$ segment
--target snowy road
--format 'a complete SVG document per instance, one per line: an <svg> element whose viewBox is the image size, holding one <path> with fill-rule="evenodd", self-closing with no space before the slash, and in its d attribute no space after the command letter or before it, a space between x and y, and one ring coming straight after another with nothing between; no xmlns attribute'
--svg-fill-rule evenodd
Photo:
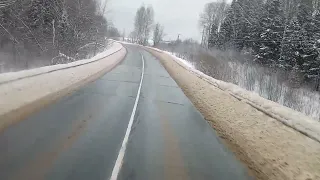
<svg viewBox="0 0 320 180"><path fill-rule="evenodd" d="M0 134L0 179L11 180L29 179L36 180L44 179L55 180L79 180L134 179L138 180L177 179L250 179L242 166L220 141L216 134L161 65L153 56L137 47L127 46L128 54L121 64L101 78L72 94L34 114L20 123L10 127Z"/></svg>

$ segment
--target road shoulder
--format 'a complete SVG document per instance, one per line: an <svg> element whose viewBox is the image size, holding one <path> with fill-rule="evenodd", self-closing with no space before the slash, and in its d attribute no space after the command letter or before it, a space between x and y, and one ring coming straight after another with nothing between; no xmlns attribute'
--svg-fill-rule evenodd
<svg viewBox="0 0 320 180"><path fill-rule="evenodd" d="M126 49L122 48L120 51L110 56L89 64L54 72L32 77L0 85L0 95L1 99L0 104L0 132L12 125L21 121L31 114L38 111L45 106L73 92L88 83L97 79L112 69L123 60L126 54Z"/></svg>
<svg viewBox="0 0 320 180"><path fill-rule="evenodd" d="M148 49L148 51L157 57L169 73L205 118L218 133L224 142L249 169L252 174L258 179L268 179L272 180L283 179L320 179L320 145L319 143L284 125L278 121L255 109L249 105L242 102L204 81L180 66L166 54Z"/></svg>

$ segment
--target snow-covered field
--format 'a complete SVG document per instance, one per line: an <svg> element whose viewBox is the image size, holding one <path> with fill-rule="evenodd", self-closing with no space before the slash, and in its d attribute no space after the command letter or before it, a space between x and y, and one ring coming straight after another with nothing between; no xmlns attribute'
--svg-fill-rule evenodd
<svg viewBox="0 0 320 180"><path fill-rule="evenodd" d="M96 56L91 59L79 61L68 64L44 67L15 73L8 73L0 75L2 84L0 82L0 130L15 122L20 120L24 116L47 103L48 103L74 90L88 82L97 78L101 75L110 70L124 58L126 51L120 43L114 43L114 45L106 51Z"/></svg>

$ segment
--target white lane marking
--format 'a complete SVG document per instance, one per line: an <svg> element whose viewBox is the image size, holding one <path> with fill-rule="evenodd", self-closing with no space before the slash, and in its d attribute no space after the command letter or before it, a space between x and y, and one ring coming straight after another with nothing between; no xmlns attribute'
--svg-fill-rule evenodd
<svg viewBox="0 0 320 180"><path fill-rule="evenodd" d="M141 91L142 84L144 76L144 58L142 54L141 53L142 61L142 70L140 83L137 94L135 102L133 109L128 126L123 140L122 145L120 150L114 167L112 173L110 180L117 180L118 175L121 169L125 153L129 137L132 127L136 111L139 100L140 95Z"/></svg>

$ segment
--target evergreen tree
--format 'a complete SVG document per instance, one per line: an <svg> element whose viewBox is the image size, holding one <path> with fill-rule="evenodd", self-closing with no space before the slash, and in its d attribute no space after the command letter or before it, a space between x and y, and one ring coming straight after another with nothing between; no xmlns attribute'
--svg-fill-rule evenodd
<svg viewBox="0 0 320 180"><path fill-rule="evenodd" d="M279 62L279 67L286 70L292 70L299 63L297 62L301 62L301 57L298 49L302 47L302 39L301 26L297 18L295 17L294 17L287 26L285 32L285 36L283 37L282 50L281 56Z"/></svg>
<svg viewBox="0 0 320 180"><path fill-rule="evenodd" d="M302 47L301 51L303 55L302 58L303 58L302 63L303 61L302 67L302 71L305 75L306 79L315 82L319 83L320 73L320 30L319 24L320 16L318 13L313 19L312 23L306 23L304 31L305 32L303 48Z"/></svg>
<svg viewBox="0 0 320 180"><path fill-rule="evenodd" d="M240 51L242 50L245 44L244 37L244 30L246 26L246 19L244 18L245 10L244 6L246 1L247 0L239 0L235 2L233 12L234 10L233 23L233 33L234 31L233 38L233 44L236 49Z"/></svg>
<svg viewBox="0 0 320 180"><path fill-rule="evenodd" d="M218 26L214 24L212 24L209 36L208 45L209 48L215 47L215 48L219 47L218 31Z"/></svg>
<svg viewBox="0 0 320 180"><path fill-rule="evenodd" d="M319 47L319 43L314 44L312 43L304 43L304 44L301 50L304 54L305 53L302 57L303 58L302 71L304 73L307 80L315 81L319 78L320 72L320 68Z"/></svg>
<svg viewBox="0 0 320 180"><path fill-rule="evenodd" d="M243 11L242 7L241 2L234 0L233 0L230 7L228 11L225 19L221 26L219 36L219 41L223 41L226 47L229 48L234 48L237 50L241 51L244 46L243 33L243 31L245 24L242 17Z"/></svg>
<svg viewBox="0 0 320 180"><path fill-rule="evenodd" d="M228 10L225 18L220 27L212 26L209 41L210 46L225 49L249 50L255 57L254 61L266 66L273 67L278 67L290 71L293 76L301 77L301 72L305 79L316 83L319 90L320 68L320 17L319 6L316 5L314 0L267 0L266 2L263 0L233 0Z"/></svg>
<svg viewBox="0 0 320 180"><path fill-rule="evenodd" d="M252 48L256 45L254 39L257 39L259 32L260 32L259 27L259 15L261 12L261 4L263 4L262 0L240 0L236 1L233 1L228 11L225 19L221 26L220 31L218 35L219 43L222 44L231 45L240 51L244 48Z"/></svg>
<svg viewBox="0 0 320 180"><path fill-rule="evenodd" d="M236 1L232 1L231 5L228 10L227 13L226 17L221 25L220 30L218 37L219 44L222 46L219 48L224 49L229 47L233 44L234 34L234 16L235 18L234 10Z"/></svg>
<svg viewBox="0 0 320 180"><path fill-rule="evenodd" d="M256 52L258 49L259 45L258 41L260 37L261 30L259 22L260 18L260 15L263 11L261 4L263 4L263 0L245 0L247 1L242 1L242 9L244 9L243 15L244 21L244 27L242 31L243 35L244 43L244 47L248 49L251 49Z"/></svg>
<svg viewBox="0 0 320 180"><path fill-rule="evenodd" d="M305 74L305 78L309 80L316 80L314 79L318 76L319 68L319 62L317 59L319 55L319 51L318 53L316 46L318 41L314 39L319 29L314 25L317 21L318 15L314 18L312 14L312 7L309 3L309 1L304 2L306 3L301 3L299 7L298 16L299 23L300 23L302 27L301 31L302 35L302 42L300 50L301 59L299 63L303 73Z"/></svg>
<svg viewBox="0 0 320 180"><path fill-rule="evenodd" d="M278 61L280 57L281 49L281 41L283 37L284 27L284 14L281 8L280 4L280 0L268 0L265 6L266 11L264 15L260 18L260 23L262 30L259 41L260 46L258 51L255 57L255 61L262 64L274 67L278 64Z"/></svg>

